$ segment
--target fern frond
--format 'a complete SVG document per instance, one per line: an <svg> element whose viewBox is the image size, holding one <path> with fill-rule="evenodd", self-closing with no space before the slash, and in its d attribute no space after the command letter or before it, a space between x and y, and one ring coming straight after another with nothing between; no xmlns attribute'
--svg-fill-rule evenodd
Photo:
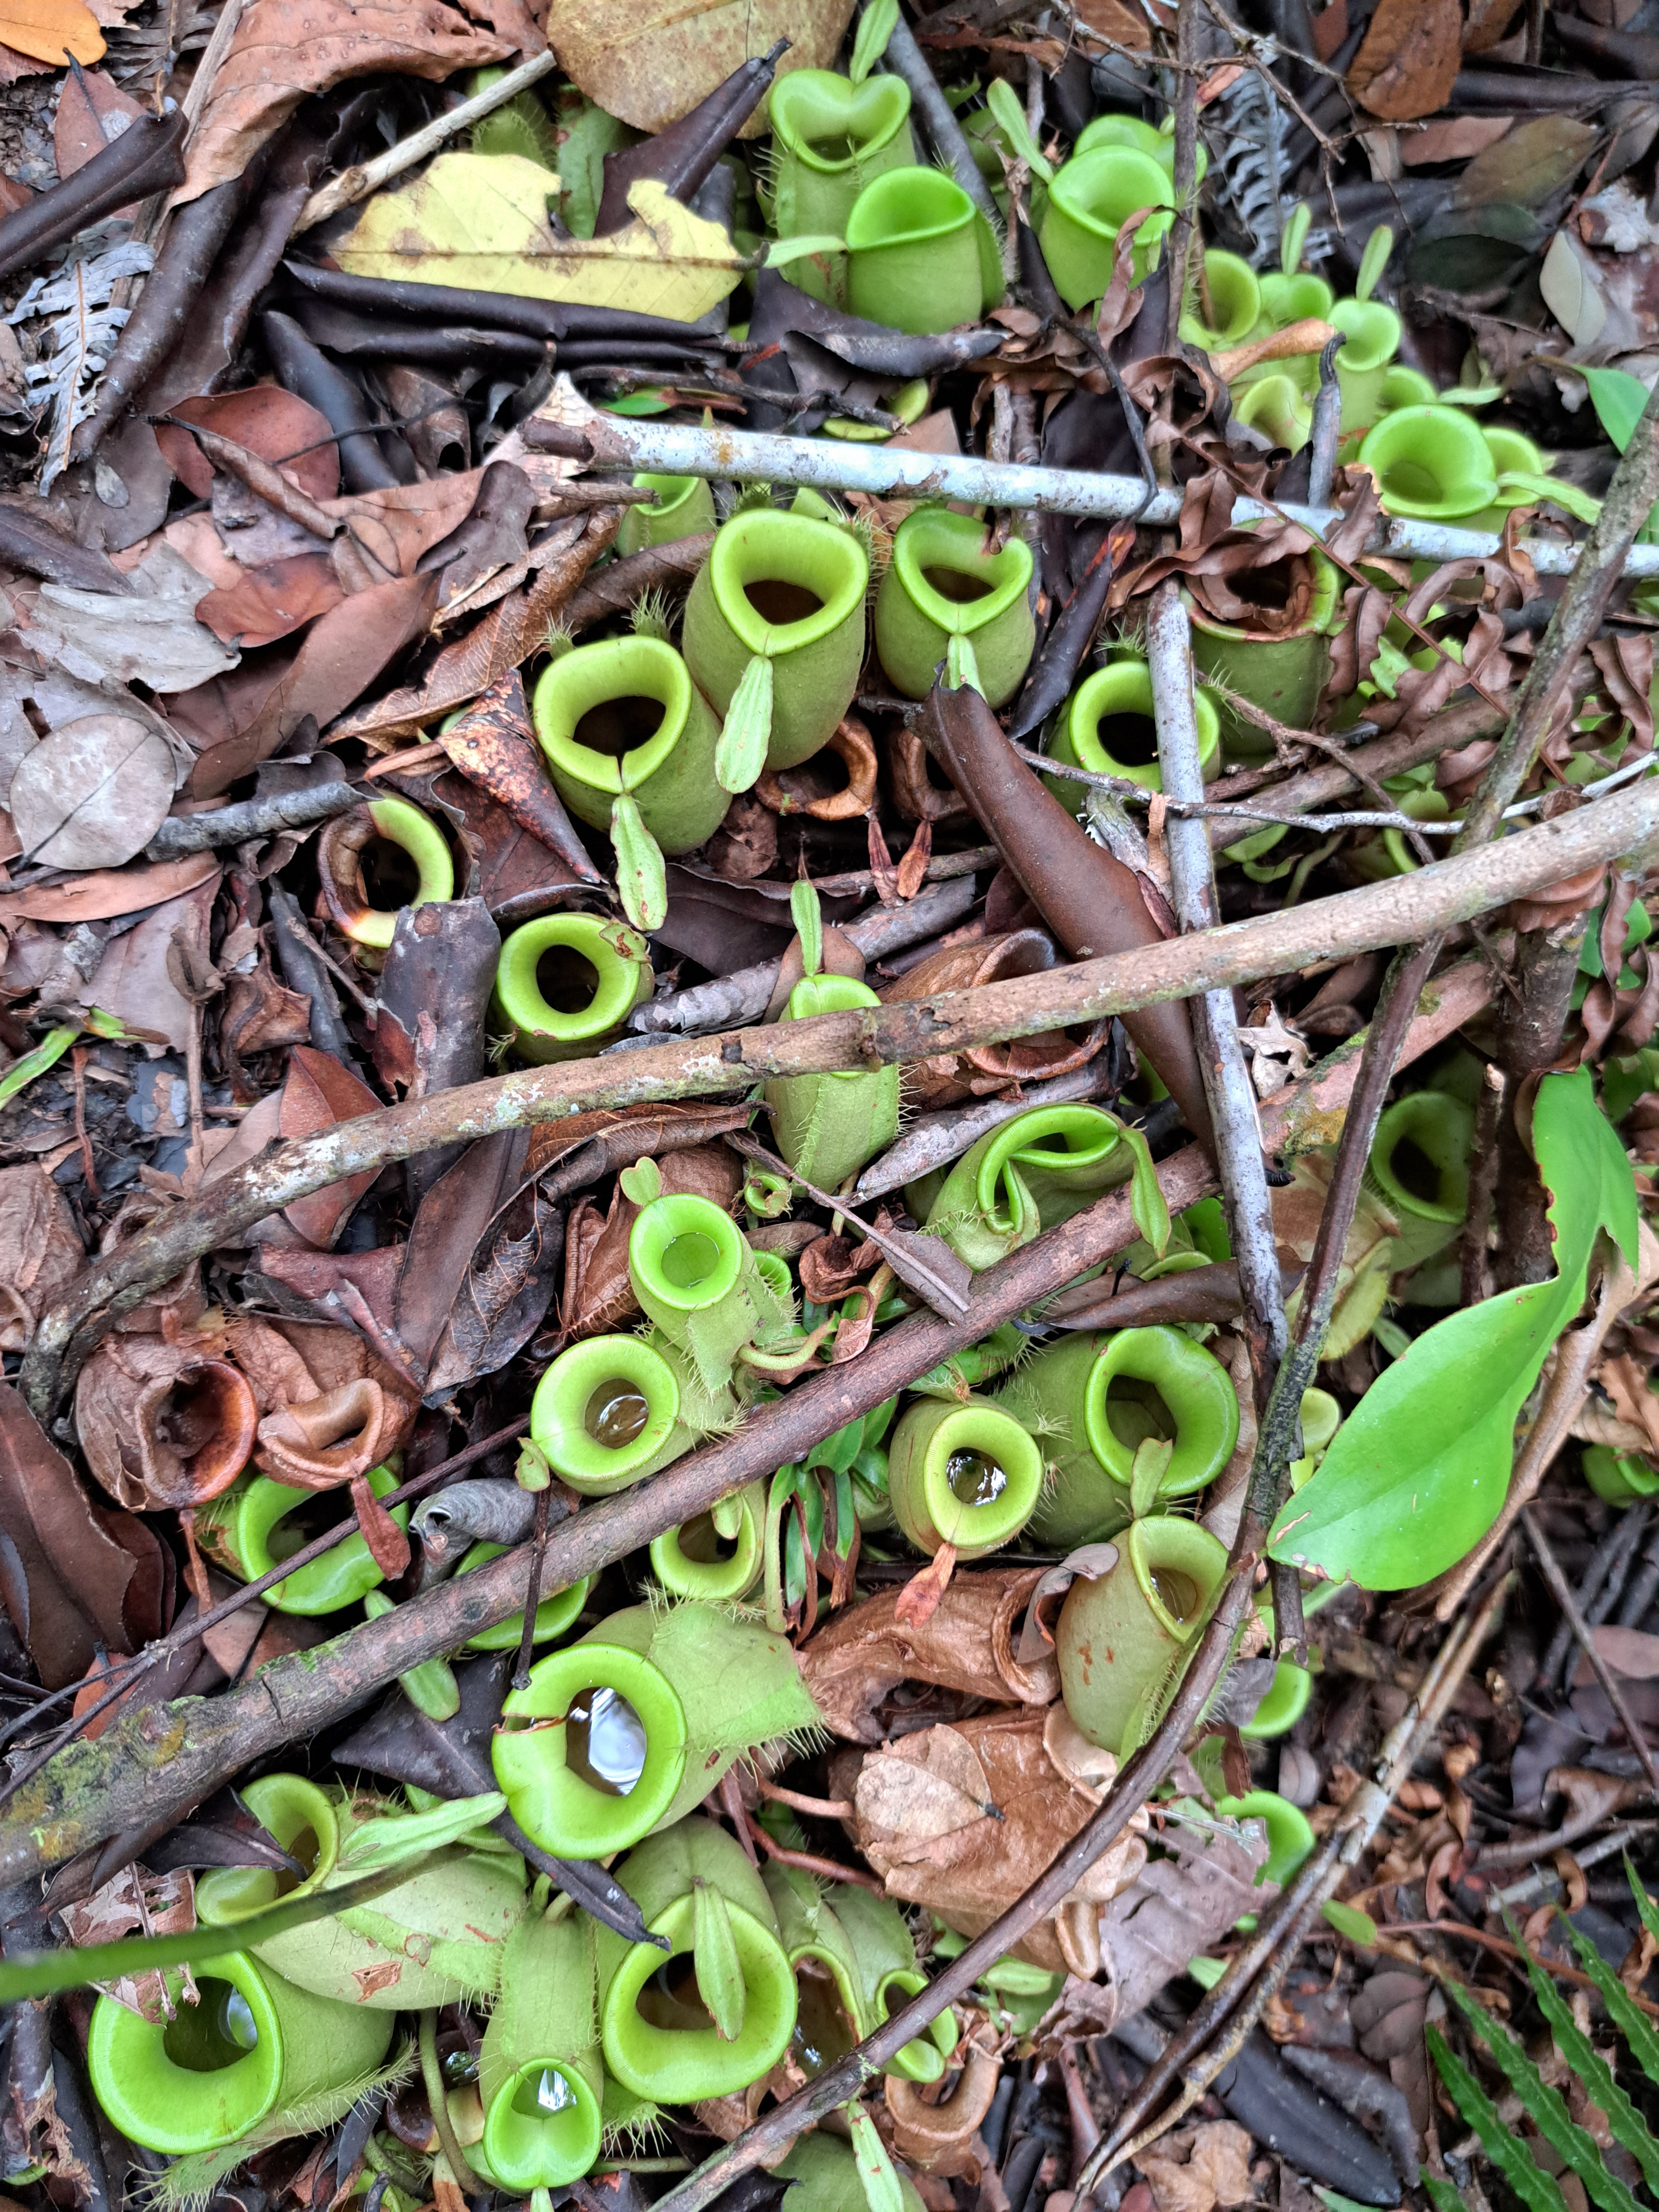
<svg viewBox="0 0 1659 2212"><path fill-rule="evenodd" d="M1626 2184L1607 2170L1593 2136L1572 2120L1560 2092L1548 2085L1517 2040L1462 1986L1448 1980L1445 1990L1480 2040L1488 2048L1542 2137L1580 2179L1589 2197L1605 2212L1641 2212L1637 2199Z"/></svg>
<svg viewBox="0 0 1659 2212"><path fill-rule="evenodd" d="M1659 2039L1650 2021L1634 2003L1623 1984L1584 1936L1569 1922L1564 1923L1583 1970L1595 1983L1611 2019L1621 2033L1630 2051L1650 2081L1659 2083Z"/></svg>
<svg viewBox="0 0 1659 2212"><path fill-rule="evenodd" d="M1556 2182L1541 2171L1518 2137L1505 2124L1473 2075L1452 2051L1437 2028L1431 2025L1424 2031L1430 2057L1462 2115L1480 2137L1486 2156L1509 2186L1531 2212L1566 2212L1566 2201Z"/></svg>
<svg viewBox="0 0 1659 2212"><path fill-rule="evenodd" d="M1527 1951L1512 1916L1505 1912L1510 1935L1522 1952L1533 1991L1563 2059L1582 2083L1593 2104L1606 2115L1613 2138L1637 2160L1650 2191L1659 2187L1659 2144L1607 2064L1577 2024L1553 1978Z"/></svg>
<svg viewBox="0 0 1659 2212"><path fill-rule="evenodd" d="M154 265L150 247L128 237L112 245L106 227L88 231L78 239L54 274L34 279L4 320L14 325L49 317L39 343L39 357L23 371L32 402L43 416L44 452L38 489L45 494L69 464L70 442L76 426L92 412L98 380L131 310L112 303L116 286L122 278L145 273Z"/></svg>

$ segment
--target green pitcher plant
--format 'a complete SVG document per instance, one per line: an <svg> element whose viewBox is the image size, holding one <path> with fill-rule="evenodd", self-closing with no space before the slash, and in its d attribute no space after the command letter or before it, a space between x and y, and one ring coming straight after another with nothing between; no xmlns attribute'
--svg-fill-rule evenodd
<svg viewBox="0 0 1659 2212"><path fill-rule="evenodd" d="M888 170L863 187L848 216L844 235L847 254L847 305L854 314L910 334L938 333L975 321L1003 298L1000 255L990 226L967 192L942 170L915 166Z"/></svg>
<svg viewBox="0 0 1659 2212"><path fill-rule="evenodd" d="M851 2144L816 2129L798 2137L787 2155L771 2170L789 2181L779 2212L924 2212L924 2202L911 2177L890 2165L897 2194L884 2197L878 2190L869 2188Z"/></svg>
<svg viewBox="0 0 1659 2212"><path fill-rule="evenodd" d="M1240 345L1248 340L1262 318L1261 289L1256 273L1243 258L1215 248L1193 255L1188 274L1188 297L1179 330L1182 341L1215 354Z"/></svg>
<svg viewBox="0 0 1659 2212"><path fill-rule="evenodd" d="M1115 1564L1097 1578L1079 1576L1067 1592L1056 1629L1056 1653L1066 1711L1088 1740L1123 1758L1146 1741L1172 1696L1194 1643L1209 1617L1224 1577L1227 1553L1221 1542L1196 1523L1172 1514L1136 1520L1122 1534Z"/></svg>
<svg viewBox="0 0 1659 2212"><path fill-rule="evenodd" d="M1153 210L1135 232L1131 266L1137 283L1157 264L1162 243L1174 219L1172 178L1157 159L1131 145L1097 143L1091 151L1077 154L1058 171L1049 190L1039 233L1039 246L1056 289L1073 312L1103 295L1110 282L1118 230L1128 217L1141 208Z"/></svg>
<svg viewBox="0 0 1659 2212"><path fill-rule="evenodd" d="M634 486L656 494L656 503L626 506L617 537L617 552L624 556L714 531L717 520L712 490L707 479L647 472L636 473L630 480Z"/></svg>
<svg viewBox="0 0 1659 2212"><path fill-rule="evenodd" d="M863 544L854 531L800 514L749 507L723 525L687 599L683 633L685 657L693 678L724 720L712 758L716 795L749 790L764 769L782 769L807 759L828 741L852 702L865 653L865 602L870 568Z"/></svg>
<svg viewBox="0 0 1659 2212"><path fill-rule="evenodd" d="M1104 1189L1128 1181L1132 1186L1131 1209L1135 1225L1160 1255L1170 1235L1169 1217L1144 1135L1103 1109L1082 1103L1030 1109L988 1133L952 1166L928 1207L926 1224L976 1271L990 1267L1093 1200Z"/></svg>
<svg viewBox="0 0 1659 2212"><path fill-rule="evenodd" d="M776 1914L779 1938L797 1978L798 2007L793 2041L795 2060L810 2079L866 2038L926 1985L908 1924L894 1904L848 1883L822 1887L810 1874L772 1859L763 1876ZM932 2082L941 2079L959 2039L955 2014L949 2008L883 2069L907 2080ZM783 1809L774 1806L763 1819L787 1845L799 1848L802 1839L793 1821L769 1819Z"/></svg>
<svg viewBox="0 0 1659 2212"><path fill-rule="evenodd" d="M1028 595L1033 568L1032 556L1024 539L1011 533L1000 550L991 550L986 529L975 518L941 507L919 507L902 523L894 538L892 558L878 590L874 617L876 648L887 677L902 697L925 699L954 638L971 650L973 666L969 678L993 707L1005 706L1023 681L1035 644L1035 627Z"/></svg>
<svg viewBox="0 0 1659 2212"><path fill-rule="evenodd" d="M1033 1516L1032 1534L1042 1544L1065 1548L1113 1536L1131 1520L1130 1490L1139 1448L1149 1437L1174 1446L1158 1486L1161 1498L1187 1497L1206 1487L1228 1463L1237 1443L1240 1417L1237 1395L1227 1370L1215 1357L1178 1328L1161 1325L1106 1333L1073 1334L1042 1349L1000 1389L996 1401L1042 1437L1053 1475Z"/></svg>
<svg viewBox="0 0 1659 2212"><path fill-rule="evenodd" d="M713 777L719 723L678 653L659 637L631 635L564 651L544 669L535 687L532 710L538 741L559 795L576 819L609 833L617 854L618 889L627 918L637 931L659 927L667 912L663 855L684 853L704 843L723 820L728 799Z"/></svg>
<svg viewBox="0 0 1659 2212"><path fill-rule="evenodd" d="M580 1617L592 1587L592 1577L583 1577L538 1602L532 1637L533 1645L550 1642L568 1633ZM481 1630L466 1641L466 1650L518 1650L522 1644L524 1620L522 1611L490 1627ZM458 1564L457 1575L472 1572L511 1547L501 1542L483 1539L471 1546Z"/></svg>
<svg viewBox="0 0 1659 2212"><path fill-rule="evenodd" d="M325 828L319 843L319 876L331 920L352 942L372 951L390 947L399 912L406 908L453 897L454 865L441 829L419 806L390 794L336 817Z"/></svg>
<svg viewBox="0 0 1659 2212"><path fill-rule="evenodd" d="M1116 113L1097 116L1086 125L1073 144L1074 159L1107 147L1127 147L1158 162L1172 181L1175 157L1172 114L1161 125L1154 125L1133 115ZM1202 185L1208 168L1208 150L1200 137L1195 148L1195 185Z"/></svg>
<svg viewBox="0 0 1659 2212"><path fill-rule="evenodd" d="M668 1941L671 1951L628 1942L605 1927L595 1929L601 2033L606 2070L632 2094L665 2104L690 2104L743 2090L768 2073L788 2048L796 2018L796 1979L779 1939L775 1913L763 1882L738 1844L710 1820L694 1816L640 1844L615 1872L620 1886L637 1902L650 1932Z"/></svg>
<svg viewBox="0 0 1659 2212"><path fill-rule="evenodd" d="M1086 678L1075 691L1058 721L1049 748L1052 758L1095 773L1114 776L1154 793L1163 790L1150 670L1144 659L1114 659ZM1220 732L1216 706L1209 692L1200 685L1194 692L1200 766L1206 780L1219 773ZM1067 778L1045 774L1042 781L1069 812L1082 815L1086 806L1086 787Z"/></svg>
<svg viewBox="0 0 1659 2212"><path fill-rule="evenodd" d="M1340 626L1343 609L1342 574L1322 551L1312 546L1305 555L1271 564L1269 574L1244 570L1231 580L1236 599L1261 594L1261 613L1254 620L1223 623L1183 592L1189 617L1194 669L1289 727L1309 727L1331 670L1331 638ZM1227 757L1253 762L1271 757L1271 737L1218 692L1200 691L1197 696L1213 700L1222 746Z"/></svg>
<svg viewBox="0 0 1659 2212"><path fill-rule="evenodd" d="M1376 477L1383 508L1388 514L1435 521L1460 522L1492 506L1498 497L1498 478L1491 452L1479 426L1462 409L1439 404L1401 407L1382 416L1365 435L1359 447L1358 462Z"/></svg>
<svg viewBox="0 0 1659 2212"><path fill-rule="evenodd" d="M871 76L857 85L830 70L804 69L787 72L773 86L769 107L773 135L769 167L760 182L760 202L774 233L781 238L842 237L860 191L879 174L915 166L909 88L897 75ZM791 264L791 280L811 295L844 307L847 303L846 255L829 252L812 254Z"/></svg>
<svg viewBox="0 0 1659 2212"><path fill-rule="evenodd" d="M772 1114L775 1140L782 1157L804 1176L822 1188L834 1190L894 1141L899 1125L901 1076L896 1064L868 1070L848 1070L768 1079L763 1094ZM820 1014L880 1006L875 990L851 976L809 974L793 987L781 1020L808 1019Z"/></svg>
<svg viewBox="0 0 1659 2212"><path fill-rule="evenodd" d="M663 1194L643 1205L629 1234L629 1268L635 1295L662 1336L690 1361L706 1391L714 1392L729 1381L740 1354L750 1364L763 1366L773 1346L793 1334L789 1312L775 1288L757 1266L755 1255L731 1217L711 1201L693 1194ZM654 1170L653 1161L638 1166Z"/></svg>
<svg viewBox="0 0 1659 2212"><path fill-rule="evenodd" d="M648 1548L653 1569L664 1589L673 1596L699 1599L715 1605L734 1603L747 1596L763 1572L763 1547L766 1527L766 1486L757 1482L716 1503L710 1510L653 1539Z"/></svg>
<svg viewBox="0 0 1659 2212"><path fill-rule="evenodd" d="M88 2075L102 2111L119 2133L149 2150L169 2155L208 2153L246 2142L276 2112L314 2106L348 2086L368 2082L388 2050L394 2026L392 2013L309 1993L245 1953L216 1955L196 1977L196 1998L187 2002L181 1971L164 1976L173 2017L154 2023L106 1995L93 2008L87 2046Z"/></svg>
<svg viewBox="0 0 1659 2212"><path fill-rule="evenodd" d="M947 1541L961 1559L973 1559L1011 1544L1030 1518L1042 1490L1043 1453L1023 1423L990 1400L970 1396L959 1404L931 1398L917 1400L900 1418L889 1444L889 1496L895 1517L910 1542L931 1555Z"/></svg>
<svg viewBox="0 0 1659 2212"><path fill-rule="evenodd" d="M619 1034L629 1013L652 994L653 975L648 941L635 928L594 915L564 912L537 918L508 933L499 957L492 1006L495 1018L512 1033L514 1048L522 1058L539 1065L588 1055Z"/></svg>
<svg viewBox="0 0 1659 2212"><path fill-rule="evenodd" d="M1333 289L1322 277L1300 268L1302 255L1311 223L1311 214L1304 203L1294 209L1281 230L1279 269L1263 274L1258 281L1261 313L1249 337L1259 339L1304 319L1328 320L1334 301ZM1308 386L1317 382L1318 356L1291 356L1290 368Z"/></svg>
<svg viewBox="0 0 1659 2212"><path fill-rule="evenodd" d="M1399 1249L1391 1261L1395 1272L1402 1272L1442 1250L1455 1238L1467 1216L1474 1129L1474 1111L1462 1100L1438 1091L1426 1090L1407 1094L1380 1116L1366 1171L1371 1187L1400 1224Z"/></svg>
<svg viewBox="0 0 1659 2212"><path fill-rule="evenodd" d="M529 1908L507 1942L498 2001L490 2015L479 2055L478 2088L484 2124L477 2148L490 2179L501 2189L517 2192L556 2188L588 2173L601 2148L604 2075L598 2025L596 1973L592 1923L580 1912L547 1911L547 1882L538 1880Z"/></svg>
<svg viewBox="0 0 1659 2212"><path fill-rule="evenodd" d="M318 1496L249 1470L226 1491L195 1510L194 1528L197 1541L211 1559L241 1582L256 1581L306 1545L319 1531L298 1516L317 1510ZM323 1555L275 1584L264 1594L264 1603L277 1610L303 1616L324 1615L345 1609L380 1587L384 1578L360 1530L355 1530ZM380 1498L398 1486L399 1476L394 1465L380 1465L369 1470L367 1480L373 1495ZM338 1509L338 1518L350 1518L348 1492L325 1493ZM398 1528L407 1528L410 1507L398 1504L388 1510Z"/></svg>
<svg viewBox="0 0 1659 2212"><path fill-rule="evenodd" d="M617 1334L592 1337L565 1348L544 1371L531 1402L531 1437L561 1480L584 1496L608 1496L668 1463L679 1422L681 1393L675 1367L644 1338Z"/></svg>
<svg viewBox="0 0 1659 2212"><path fill-rule="evenodd" d="M1308 441L1312 428L1312 404L1294 378L1280 368L1274 372L1249 383L1240 390L1233 408L1234 419L1265 436L1272 446L1296 454Z"/></svg>
<svg viewBox="0 0 1659 2212"><path fill-rule="evenodd" d="M499 1795L459 1800L414 1814L370 1793L324 1789L298 1775L278 1773L258 1778L240 1791L250 1810L306 1871L300 1881L283 1877L282 1895L297 1895L331 1888L378 1869L410 1862L410 1881L336 1917L311 1921L256 1944L257 1960L314 1996L387 2012L422 2008L493 1993L498 1984L504 1944L525 1910L523 1861L487 1833L487 1825L504 1807ZM278 1876L268 1869L218 1868L204 1874L196 1885L198 1920L229 1926L264 1911L279 1895Z"/></svg>
<svg viewBox="0 0 1659 2212"><path fill-rule="evenodd" d="M537 1662L526 1687L507 1696L491 1751L495 1771L516 1823L553 1856L583 1860L607 1856L675 1821L705 1797L734 1761L763 1743L815 1729L819 1717L787 1641L750 1620L706 1603L690 1602L636 1606L611 1616L572 1644Z"/></svg>

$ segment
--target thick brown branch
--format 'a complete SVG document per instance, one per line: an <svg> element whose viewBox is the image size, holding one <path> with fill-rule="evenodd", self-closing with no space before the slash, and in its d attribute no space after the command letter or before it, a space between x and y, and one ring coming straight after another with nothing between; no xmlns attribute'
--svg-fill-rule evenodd
<svg viewBox="0 0 1659 2212"><path fill-rule="evenodd" d="M1469 854L1294 909L1031 976L874 1009L643 1048L624 1054L531 1070L459 1088L342 1124L318 1137L281 1146L198 1198L176 1206L155 1230L80 1276L65 1301L44 1317L25 1364L21 1384L38 1416L48 1418L87 1352L109 1322L189 1262L302 1196L344 1177L441 1146L586 1110L687 1097L738 1096L768 1078L913 1060L1031 1035L1425 937L1644 845L1659 832L1659 788L1646 782Z"/></svg>

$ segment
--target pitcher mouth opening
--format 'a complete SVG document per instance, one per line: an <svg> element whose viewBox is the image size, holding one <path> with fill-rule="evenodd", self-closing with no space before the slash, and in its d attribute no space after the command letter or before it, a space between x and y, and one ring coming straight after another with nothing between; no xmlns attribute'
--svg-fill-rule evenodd
<svg viewBox="0 0 1659 2212"><path fill-rule="evenodd" d="M570 652L544 669L536 685L532 712L538 740L552 763L562 773L591 789L612 794L637 788L669 759L685 725L691 702L691 682L678 652L659 640L637 636L608 640Z"/></svg>
<svg viewBox="0 0 1659 2212"><path fill-rule="evenodd" d="M858 541L836 526L793 514L757 512L739 516L720 531L709 557L709 580L724 618L750 653L775 656L799 650L829 635L864 604L868 568Z"/></svg>

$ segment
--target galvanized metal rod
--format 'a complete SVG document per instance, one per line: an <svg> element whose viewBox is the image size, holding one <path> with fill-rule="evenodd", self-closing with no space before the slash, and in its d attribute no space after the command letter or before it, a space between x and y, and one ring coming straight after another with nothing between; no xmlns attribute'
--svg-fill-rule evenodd
<svg viewBox="0 0 1659 2212"><path fill-rule="evenodd" d="M931 498L1110 520L1125 520L1142 508L1146 492L1139 477L896 450L889 447L676 424L663 420L595 416L589 434L597 461L638 471L784 484L888 497ZM1384 520L1370 542L1369 551L1438 562L1494 556L1502 548L1498 535L1415 520ZM1234 501L1233 520L1238 524L1282 513L1321 537L1340 518L1336 511L1280 501L1273 508L1243 495ZM1569 575L1578 561L1582 545L1532 538L1522 544L1540 574ZM1148 525L1172 525L1179 516L1181 493L1170 489L1157 495L1141 517ZM1636 544L1623 564L1629 577L1659 576L1659 545ZM572 386L560 420L566 425L585 411Z"/></svg>

